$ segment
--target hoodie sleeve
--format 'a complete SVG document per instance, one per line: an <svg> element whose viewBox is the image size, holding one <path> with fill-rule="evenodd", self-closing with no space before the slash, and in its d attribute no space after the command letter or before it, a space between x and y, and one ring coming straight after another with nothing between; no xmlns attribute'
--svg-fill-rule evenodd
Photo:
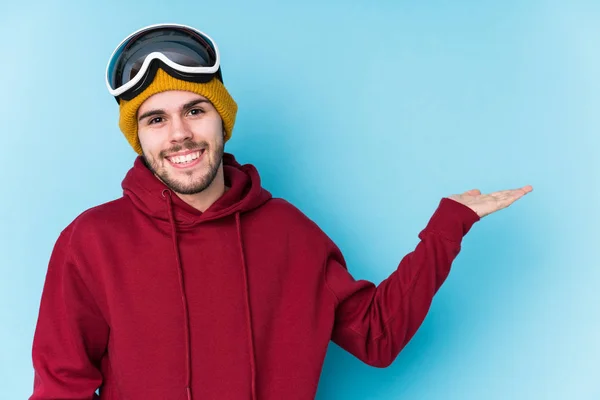
<svg viewBox="0 0 600 400"><path fill-rule="evenodd" d="M95 392L101 383L100 361L106 349L109 329L80 274L79 269L70 253L67 235L63 232L55 244L50 260L41 299L38 319L33 341L32 355L33 359L34 377L33 393L29 400L64 399L97 399Z"/></svg>
<svg viewBox="0 0 600 400"><path fill-rule="evenodd" d="M426 317L434 296L449 274L451 264L460 251L462 238L479 219L478 215L469 208L448 198L443 198L426 226L419 234L420 241L414 250L402 258L396 270L377 286L367 281L354 279L347 270L339 250L334 251L329 258L326 267L326 284L334 295L336 303L335 319L332 341L367 364L376 367L388 367L414 335Z"/></svg>

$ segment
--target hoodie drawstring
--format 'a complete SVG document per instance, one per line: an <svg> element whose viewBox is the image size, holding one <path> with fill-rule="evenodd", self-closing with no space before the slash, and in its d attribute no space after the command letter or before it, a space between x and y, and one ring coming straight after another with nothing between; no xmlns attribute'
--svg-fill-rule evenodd
<svg viewBox="0 0 600 400"><path fill-rule="evenodd" d="M171 228L171 232L179 279L183 308L185 324L184 328L185 332L186 364L186 378L185 382L186 388L187 400L192 400L191 387L191 357L190 336L191 332L187 298L185 290L183 272L177 237L177 233L172 201L170 190L166 189L161 193L167 202L168 212ZM250 356L251 384L251 400L257 400L256 389L256 365L254 347L249 288L248 273L244 251L242 238L240 212L235 213L237 236L240 253L244 283L246 318L247 322L248 344Z"/></svg>
<svg viewBox="0 0 600 400"><path fill-rule="evenodd" d="M185 387L187 396L187 400L192 400L191 389L191 359L190 336L190 322L188 308L188 304L184 284L183 270L178 246L177 233L172 204L171 193L168 189L162 191L163 198L164 196L167 201L168 213L171 226L173 244L176 261L183 307L185 324L184 328L185 334L186 362L186 372Z"/></svg>
<svg viewBox="0 0 600 400"><path fill-rule="evenodd" d="M243 271L246 310L247 324L248 342L250 357L251 383L251 388L252 400L257 400L256 391L256 370L254 350L254 344L251 313L249 287L248 274L243 245L241 227L240 214L238 211L235 215L237 232Z"/></svg>

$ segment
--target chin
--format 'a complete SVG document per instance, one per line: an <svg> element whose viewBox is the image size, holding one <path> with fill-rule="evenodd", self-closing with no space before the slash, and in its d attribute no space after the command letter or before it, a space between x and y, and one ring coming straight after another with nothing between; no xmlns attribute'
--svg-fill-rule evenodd
<svg viewBox="0 0 600 400"><path fill-rule="evenodd" d="M186 195L197 194L202 192L210 187L217 175L218 169L207 171L206 168L193 168L196 170L184 172L180 170L171 171L164 173L158 176L167 186L177 193ZM183 173L187 176L182 176Z"/></svg>

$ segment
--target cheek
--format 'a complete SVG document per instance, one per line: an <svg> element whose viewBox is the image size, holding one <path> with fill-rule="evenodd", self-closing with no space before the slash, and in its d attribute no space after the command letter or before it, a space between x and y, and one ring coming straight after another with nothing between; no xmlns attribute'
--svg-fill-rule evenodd
<svg viewBox="0 0 600 400"><path fill-rule="evenodd" d="M147 155L151 157L156 157L161 150L160 135L152 135L147 132L139 132L138 136L143 152Z"/></svg>
<svg viewBox="0 0 600 400"><path fill-rule="evenodd" d="M204 118L200 120L193 122L192 131L196 133L195 136L195 141L206 141L210 143L219 143L223 138L223 128L221 119L218 117L214 118Z"/></svg>

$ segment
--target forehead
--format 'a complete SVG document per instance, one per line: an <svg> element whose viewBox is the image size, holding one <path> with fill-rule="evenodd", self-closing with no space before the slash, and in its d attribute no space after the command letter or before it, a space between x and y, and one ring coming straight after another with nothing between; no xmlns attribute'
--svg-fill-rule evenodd
<svg viewBox="0 0 600 400"><path fill-rule="evenodd" d="M206 100L206 98L198 94L189 91L173 90L162 92L153 95L144 101L138 109L138 113L143 113L149 110L160 109L167 111L176 111L186 104L198 100Z"/></svg>

